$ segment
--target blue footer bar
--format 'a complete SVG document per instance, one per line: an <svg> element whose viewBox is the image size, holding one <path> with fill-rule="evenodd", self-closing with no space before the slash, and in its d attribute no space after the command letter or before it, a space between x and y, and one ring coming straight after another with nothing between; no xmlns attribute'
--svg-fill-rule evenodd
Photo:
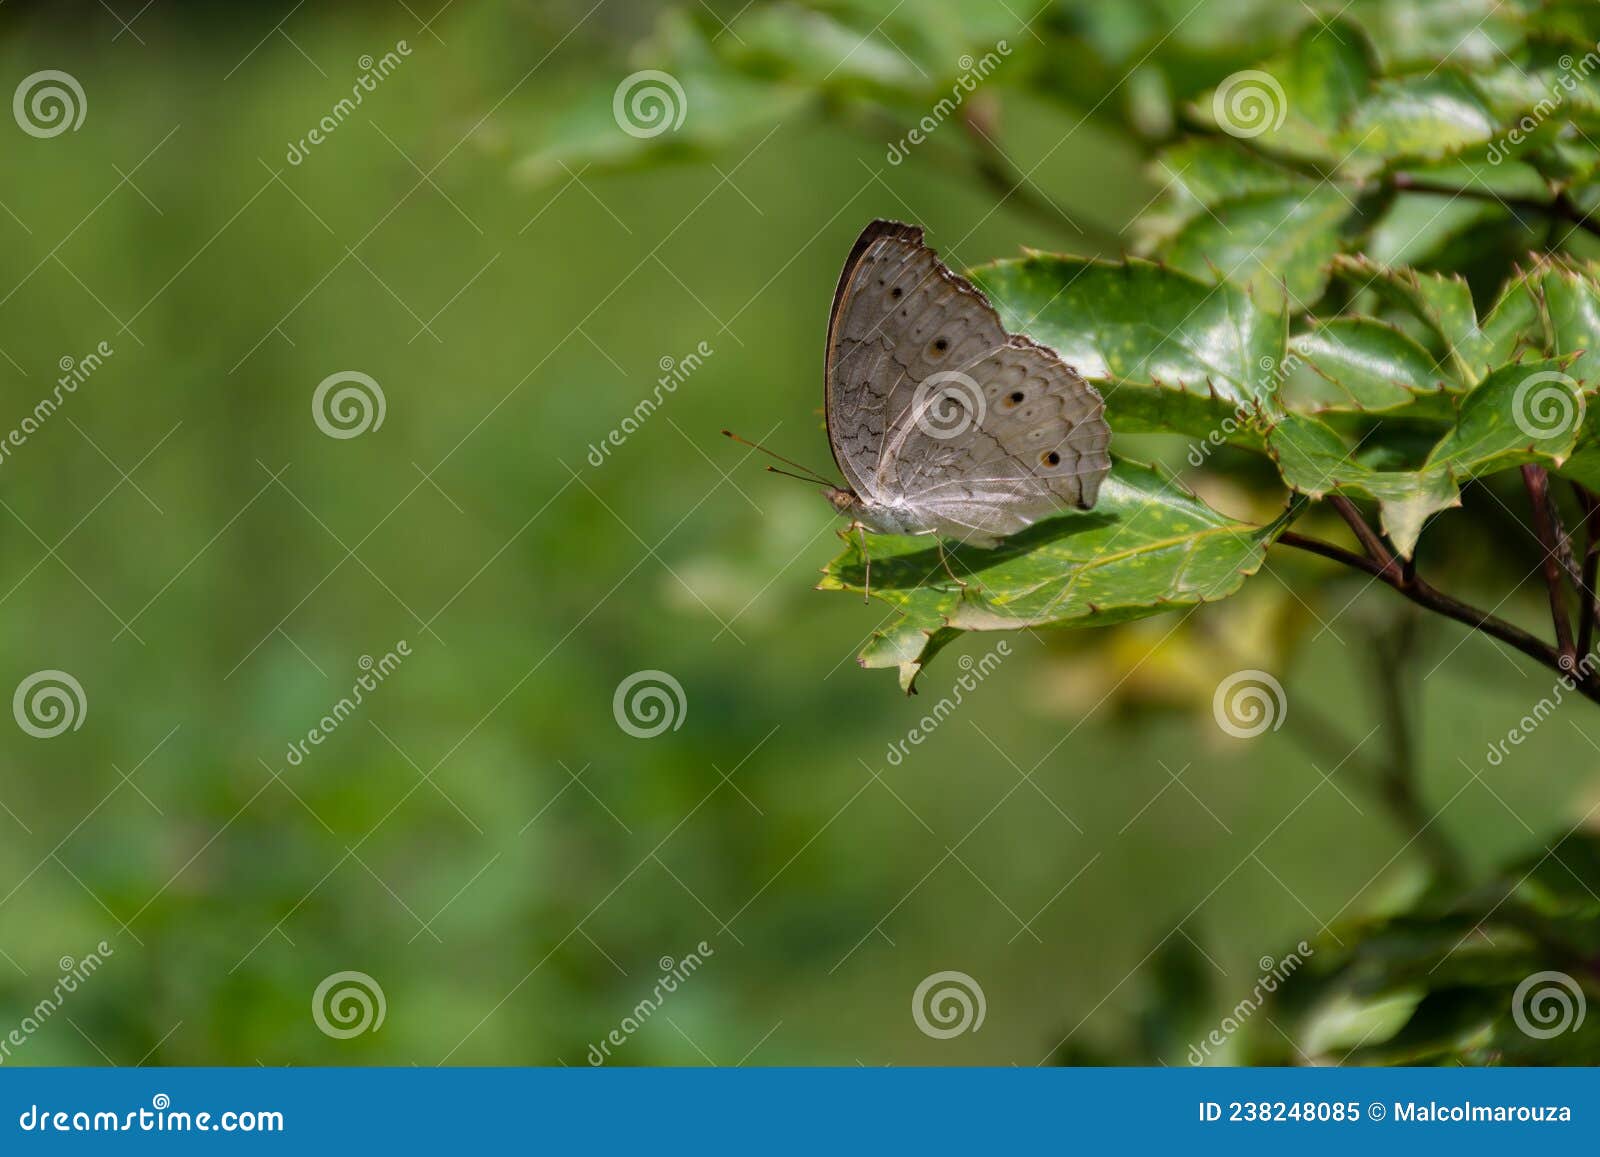
<svg viewBox="0 0 1600 1157"><path fill-rule="evenodd" d="M586 1152L639 1151L692 1146L698 1154L765 1152L974 1152L1020 1143L1066 1150L1101 1143L1181 1143L1193 1151L1232 1151L1267 1140L1308 1152L1413 1152L1419 1145L1448 1144L1452 1152L1503 1151L1508 1140L1566 1144L1600 1139L1597 1070L934 1069L173 1069L122 1070L0 1069L0 1152L17 1153L64 1148L149 1149L193 1145L214 1150L231 1145L313 1152L340 1149L416 1151L473 1140L512 1146L518 1152L578 1144Z"/></svg>

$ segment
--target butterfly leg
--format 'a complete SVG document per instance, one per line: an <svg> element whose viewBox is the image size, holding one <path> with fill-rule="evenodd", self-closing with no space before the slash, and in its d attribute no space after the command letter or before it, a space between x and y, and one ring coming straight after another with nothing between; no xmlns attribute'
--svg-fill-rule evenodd
<svg viewBox="0 0 1600 1157"><path fill-rule="evenodd" d="M870 556L867 551L866 534L865 524L858 522L854 525L860 538L860 547L865 569L864 592L864 603L870 603L870 575L871 565Z"/></svg>
<svg viewBox="0 0 1600 1157"><path fill-rule="evenodd" d="M938 549L940 562L949 577L960 587L964 589L968 584L955 574L950 565L949 560L941 539L936 536L935 539Z"/></svg>

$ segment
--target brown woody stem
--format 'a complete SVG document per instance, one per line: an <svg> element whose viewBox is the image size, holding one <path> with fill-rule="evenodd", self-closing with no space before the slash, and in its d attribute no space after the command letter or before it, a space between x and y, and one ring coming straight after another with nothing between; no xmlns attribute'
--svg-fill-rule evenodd
<svg viewBox="0 0 1600 1157"><path fill-rule="evenodd" d="M1326 542L1289 531L1280 535L1279 542L1338 562L1373 576L1393 588L1414 603L1485 633L1515 648L1544 665L1563 674L1569 674L1571 669L1563 665L1558 651L1526 631L1437 590L1408 568L1401 568L1400 573L1367 557ZM1577 688L1587 698L1600 704L1600 688L1586 682Z"/></svg>
<svg viewBox="0 0 1600 1157"><path fill-rule="evenodd" d="M1576 669L1577 655L1565 602L1563 582L1564 569L1560 557L1560 542L1562 532L1550 493L1548 476L1543 466L1525 465L1520 469L1532 508L1536 531L1543 551L1542 566L1548 593L1559 656L1564 660L1563 669L1570 672Z"/></svg>
<svg viewBox="0 0 1600 1157"><path fill-rule="evenodd" d="M1492 200L1508 208L1519 208L1546 214L1557 220L1565 220L1592 234L1600 235L1600 224L1576 204L1563 192L1549 199L1532 196L1512 196L1502 197L1483 188L1473 188L1447 182L1435 182L1408 172L1396 172L1387 180L1390 187L1402 191L1435 192L1480 200Z"/></svg>
<svg viewBox="0 0 1600 1157"><path fill-rule="evenodd" d="M1596 594L1597 580L1600 576L1600 500L1585 487L1574 483L1573 489L1584 514L1586 542L1581 571L1578 648L1580 654L1586 656L1591 653L1600 595Z"/></svg>
<svg viewBox="0 0 1600 1157"><path fill-rule="evenodd" d="M1330 494L1327 500L1348 524L1370 558L1387 571L1398 574L1399 568L1392 554L1380 535L1373 529L1350 499L1338 494Z"/></svg>

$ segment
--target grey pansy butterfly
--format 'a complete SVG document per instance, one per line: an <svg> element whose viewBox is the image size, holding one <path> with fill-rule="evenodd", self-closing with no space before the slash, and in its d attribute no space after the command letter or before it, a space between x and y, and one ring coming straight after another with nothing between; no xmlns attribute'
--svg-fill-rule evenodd
<svg viewBox="0 0 1600 1157"><path fill-rule="evenodd" d="M1005 329L995 309L972 283L950 270L924 242L922 228L877 219L863 231L847 259L835 294L826 349L826 420L832 452L848 486L826 491L835 508L866 528L882 533L938 536L985 548L1063 509L1091 509L1109 466L1109 432L1100 395L1051 349Z"/></svg>

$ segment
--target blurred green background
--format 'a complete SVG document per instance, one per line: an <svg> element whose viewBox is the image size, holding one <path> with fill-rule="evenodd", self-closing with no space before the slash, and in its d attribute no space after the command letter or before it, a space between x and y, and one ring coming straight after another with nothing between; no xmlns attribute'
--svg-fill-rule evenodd
<svg viewBox="0 0 1600 1157"><path fill-rule="evenodd" d="M811 590L841 525L814 490L768 474L717 431L726 425L822 466L821 345L837 269L859 229L875 215L914 220L959 265L1036 247L1115 256L1134 245L1126 226L1160 189L1133 134L1087 101L1046 105L994 78L1010 155L1076 228L922 152L889 166L884 133L810 101L726 145L634 171L548 151L551 126L649 61L627 49L660 29L655 6L607 3L185 7L7 6L0 57L8 87L42 68L71 72L88 99L82 129L44 140L5 128L0 428L15 427L73 360L106 341L115 352L0 467L0 619L8 689L42 668L70 671L88 699L82 728L45 741L12 729L0 750L0 1035L22 1022L74 961L105 939L115 952L5 1063L577 1064L655 986L661 963L709 943L707 962L612 1058L616 1063L1032 1064L1082 1048L1117 1061L1124 1025L1142 1011L1157 947L1192 937L1228 1007L1254 984L1259 961L1413 883L1404 837L1286 729L1247 742L1223 735L1209 713L1217 679L1242 666L1270 666L1290 693L1359 738L1372 726L1362 624L1384 624L1393 596L1352 580L1302 589L1323 564L1281 554L1230 604L1108 631L1007 635L1012 655L900 764L885 754L995 641L969 635L928 670L915 700L853 659L883 610ZM1593 804L1596 723L1570 703L1499 768L1482 756L1552 680L1484 639L1432 623L1424 631L1424 792L1477 870L1570 823ZM987 995L983 1028L944 1041L919 1032L910 1005L918 982L943 969L969 973ZM372 375L387 399L383 426L346 441L324 436L310 413L316 384L345 369ZM1002 6L981 11L1066 74L1087 44L1115 41L1088 6L1051 6L1030 32ZM387 999L382 1028L345 1040L319 1032L310 1007L319 982L344 969L370 974ZM668 672L684 689L682 725L650 740L623 733L611 703L620 681L646 668ZM412 655L298 766L285 753L398 640ZM1195 41L1225 42L1245 17L1259 40L1306 19L1296 6L1211 6L1183 25ZM714 352L598 467L587 454L655 389L663 358L681 359L703 342ZM399 40L411 53L301 164L285 154ZM1234 515L1264 516L1271 498L1212 486L1206 496ZM1500 611L1534 623L1541 596L1529 586Z"/></svg>

